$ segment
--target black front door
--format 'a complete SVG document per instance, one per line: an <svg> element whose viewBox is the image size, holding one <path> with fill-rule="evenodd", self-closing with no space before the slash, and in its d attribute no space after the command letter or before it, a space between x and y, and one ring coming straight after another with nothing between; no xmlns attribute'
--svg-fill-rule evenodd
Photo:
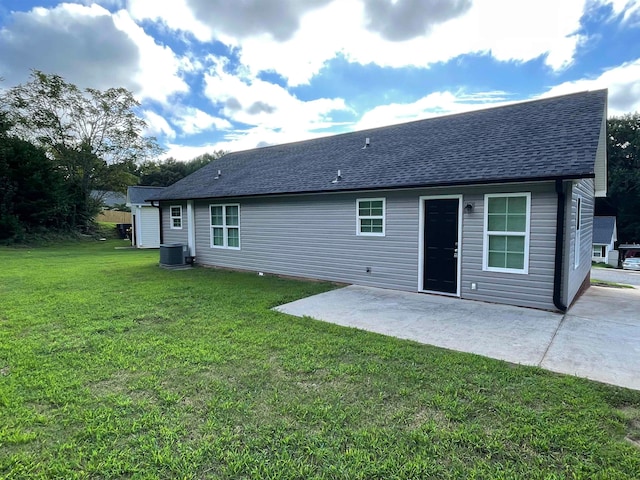
<svg viewBox="0 0 640 480"><path fill-rule="evenodd" d="M423 277L423 290L434 291L448 293L457 293L458 249L458 225L459 199L429 199L424 201L424 254Z"/></svg>

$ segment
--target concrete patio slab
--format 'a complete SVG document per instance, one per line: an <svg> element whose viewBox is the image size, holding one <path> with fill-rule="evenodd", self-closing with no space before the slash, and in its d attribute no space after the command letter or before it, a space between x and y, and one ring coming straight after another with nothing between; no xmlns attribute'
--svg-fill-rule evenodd
<svg viewBox="0 0 640 480"><path fill-rule="evenodd" d="M459 351L473 353L518 364L538 366L555 372L574 375L629 388L640 390L640 290L591 287L566 314L431 295L358 286L350 286L275 307L278 311L301 317L306 316L344 326L351 327Z"/></svg>
<svg viewBox="0 0 640 480"><path fill-rule="evenodd" d="M640 289L620 289L600 287L592 287L576 303L566 316L549 348L548 352L540 366L551 371L570 374L620 386L640 390Z"/></svg>

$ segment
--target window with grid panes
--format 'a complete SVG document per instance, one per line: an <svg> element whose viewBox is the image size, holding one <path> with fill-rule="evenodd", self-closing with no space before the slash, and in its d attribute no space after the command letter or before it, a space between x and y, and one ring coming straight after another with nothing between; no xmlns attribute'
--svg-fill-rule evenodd
<svg viewBox="0 0 640 480"><path fill-rule="evenodd" d="M240 249L240 218L239 205L210 205L211 248L219 248Z"/></svg>
<svg viewBox="0 0 640 480"><path fill-rule="evenodd" d="M182 229L182 206L170 206L170 229Z"/></svg>
<svg viewBox="0 0 640 480"><path fill-rule="evenodd" d="M530 204L530 193L520 193L518 194L486 194L485 199L485 206L484 266L484 270L520 273L528 273L528 255Z"/></svg>
<svg viewBox="0 0 640 480"><path fill-rule="evenodd" d="M385 198L377 198L375 199L357 199L357 235L381 236L385 235Z"/></svg>

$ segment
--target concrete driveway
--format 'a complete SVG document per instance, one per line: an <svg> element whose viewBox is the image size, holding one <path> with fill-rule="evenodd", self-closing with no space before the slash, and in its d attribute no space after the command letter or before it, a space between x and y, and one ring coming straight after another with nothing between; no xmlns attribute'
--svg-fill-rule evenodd
<svg viewBox="0 0 640 480"><path fill-rule="evenodd" d="M640 272L617 269L595 267L591 269L591 279L603 280L611 282L626 284L636 286L640 286Z"/></svg>
<svg viewBox="0 0 640 480"><path fill-rule="evenodd" d="M640 390L640 289L620 289L601 287L591 287L566 314L431 295L357 286L350 286L275 307L278 311L301 317L308 316L319 320L464 352L469 352L518 364L538 366L548 370Z"/></svg>

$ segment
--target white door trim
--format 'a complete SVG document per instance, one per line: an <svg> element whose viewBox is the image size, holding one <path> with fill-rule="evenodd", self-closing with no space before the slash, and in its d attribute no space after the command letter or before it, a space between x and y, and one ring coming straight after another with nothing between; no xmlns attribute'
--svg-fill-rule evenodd
<svg viewBox="0 0 640 480"><path fill-rule="evenodd" d="M188 255L196 257L195 230L195 215L194 200L187 200L187 239L189 251Z"/></svg>
<svg viewBox="0 0 640 480"><path fill-rule="evenodd" d="M418 292L433 293L442 295L460 297L461 291L461 269L462 247L462 224L463 206L462 204L463 194L454 194L450 195L431 195L419 197L419 224L418 243L419 247L418 268ZM456 293L451 293L436 291L424 290L423 286L424 280L424 212L425 200L431 200L434 199L458 199L458 254L457 258Z"/></svg>

